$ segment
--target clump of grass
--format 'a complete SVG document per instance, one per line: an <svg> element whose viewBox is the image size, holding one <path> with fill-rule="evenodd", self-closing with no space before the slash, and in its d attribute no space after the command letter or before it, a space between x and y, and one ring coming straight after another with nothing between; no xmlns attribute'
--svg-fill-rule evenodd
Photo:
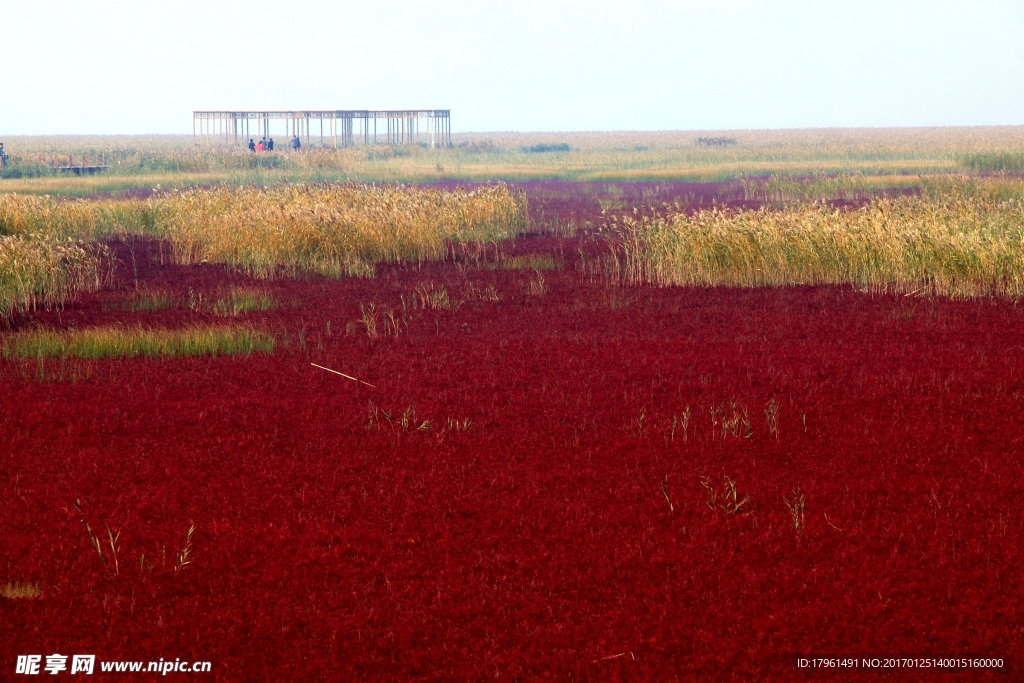
<svg viewBox="0 0 1024 683"><path fill-rule="evenodd" d="M178 258L184 263L219 262L234 265L258 277L269 277L279 272L312 272L330 276L373 275L377 263L444 259L450 242L481 241L510 237L525 228L525 200L502 185L464 191L345 185L284 185L265 189L224 187L211 190L195 190L161 198L159 225L175 247Z"/></svg>
<svg viewBox="0 0 1024 683"><path fill-rule="evenodd" d="M754 436L746 406L732 399L727 410L725 403L716 406L712 404L711 411L713 426L721 422L721 433L723 441L728 435L750 439Z"/></svg>
<svg viewBox="0 0 1024 683"><path fill-rule="evenodd" d="M790 498L783 497L784 502L789 510L794 527L798 535L804 531L805 525L805 497L798 487L792 489Z"/></svg>
<svg viewBox="0 0 1024 683"><path fill-rule="evenodd" d="M26 381L33 380L39 383L77 383L96 378L107 378L114 379L113 368L103 368L110 372L104 373L96 363L75 358L70 359L48 360L43 359L35 360L26 360L10 363L8 367L12 378Z"/></svg>
<svg viewBox="0 0 1024 683"><path fill-rule="evenodd" d="M41 597L42 592L38 585L32 583L15 581L6 583L0 590L0 597L8 599L33 599Z"/></svg>
<svg viewBox="0 0 1024 683"><path fill-rule="evenodd" d="M666 442L674 442L678 430L681 431L683 442L688 441L688 434L689 426L692 415L690 406L688 404L681 415L673 415L671 426L669 434L666 438Z"/></svg>
<svg viewBox="0 0 1024 683"><path fill-rule="evenodd" d="M0 317L8 317L15 313L22 313L39 306L63 305L83 292L98 291L109 278L113 263L111 252L106 246L31 236L0 236Z"/></svg>
<svg viewBox="0 0 1024 683"><path fill-rule="evenodd" d="M705 211L692 215L676 213L665 216L625 217L620 225L623 249L608 258L614 264L604 269L626 281L670 285L747 287L828 284L848 284L873 290L942 295L958 297L997 296L1024 297L1024 181L1008 179L950 179L926 182L922 196L876 200L856 211L839 211L820 204L803 205L780 211Z"/></svg>
<svg viewBox="0 0 1024 683"><path fill-rule="evenodd" d="M267 292L256 288L238 287L211 295L189 289L187 295L176 295L173 291L160 289L135 291L126 301L115 305L119 309L134 312L155 312L180 308L188 308L195 312L209 312L222 317L235 317L248 312L271 310L277 306L276 300Z"/></svg>
<svg viewBox="0 0 1024 683"><path fill-rule="evenodd" d="M359 323L363 325L369 338L376 339L382 336L398 338L404 331L408 330L410 317L403 296L403 310L399 313L389 309L385 311L377 308L376 304L370 303L366 305L360 304L360 318Z"/></svg>
<svg viewBox="0 0 1024 683"><path fill-rule="evenodd" d="M560 270L562 267L562 263L551 255L537 254L531 254L527 255L501 258L493 262L486 262L481 265L488 270Z"/></svg>
<svg viewBox="0 0 1024 683"><path fill-rule="evenodd" d="M463 299L467 301L497 302L501 300L500 296L493 284L489 284L482 288L470 280L467 284Z"/></svg>
<svg viewBox="0 0 1024 683"><path fill-rule="evenodd" d="M433 420L421 420L417 418L415 406L411 404L400 413L394 412L380 408L371 401L368 405L368 422L364 429L368 431L376 431L386 422L394 431L411 432L422 432L429 431L433 425ZM466 420L463 428L468 429L470 421Z"/></svg>
<svg viewBox="0 0 1024 683"><path fill-rule="evenodd" d="M367 305L360 304L360 311L361 317L360 322L364 327L369 338L374 339L379 338L378 325L379 319L375 304L371 303Z"/></svg>
<svg viewBox="0 0 1024 683"><path fill-rule="evenodd" d="M472 424L472 423L467 417L460 421L460 420L449 417L448 416L445 428L449 431L457 432L458 431L468 431Z"/></svg>
<svg viewBox="0 0 1024 683"><path fill-rule="evenodd" d="M720 511L730 516L748 511L748 505L750 501L749 495L740 496L735 481L724 475L722 488L720 492L715 489L709 477L702 477L701 483L705 490L708 497L706 503L711 510Z"/></svg>
<svg viewBox="0 0 1024 683"><path fill-rule="evenodd" d="M442 286L438 287L433 282L420 283L411 294L400 296L400 308L391 308L371 302L366 304L359 303L359 319L346 325L346 334L352 334L358 325L362 325L370 339L385 337L398 338L410 328L410 322L417 316L416 311L457 311L468 302L496 302L502 299L493 285L489 284L482 288L472 281L468 281L462 295L458 297Z"/></svg>
<svg viewBox="0 0 1024 683"><path fill-rule="evenodd" d="M436 288L433 283L420 284L415 290L422 308L432 310L458 310L464 301L452 297L445 287Z"/></svg>
<svg viewBox="0 0 1024 683"><path fill-rule="evenodd" d="M548 292L548 286L540 270L536 270L534 273L534 277L527 282L526 291L527 295L532 297L537 296L545 296Z"/></svg>
<svg viewBox="0 0 1024 683"><path fill-rule="evenodd" d="M174 293L168 290L141 290L133 293L131 297L124 302L122 306L123 310L134 312L146 311L147 312L154 312L173 309L179 307L179 302Z"/></svg>
<svg viewBox="0 0 1024 683"><path fill-rule="evenodd" d="M271 353L276 345L273 336L248 328L197 327L180 330L164 330L109 328L96 328L63 332L48 330L34 330L13 334L3 343L3 356L10 359L82 358L89 359L144 357L169 357L249 354L254 352Z"/></svg>
<svg viewBox="0 0 1024 683"><path fill-rule="evenodd" d="M727 408L724 402L718 405L712 404L710 410L712 433L721 426L721 436L723 440L730 436L752 439L753 433L748 411L745 405L732 399Z"/></svg>
<svg viewBox="0 0 1024 683"><path fill-rule="evenodd" d="M260 290L247 288L234 288L215 300L211 308L214 314L224 317L232 317L251 312L260 312L270 310L276 307L276 302L272 296L266 292Z"/></svg>

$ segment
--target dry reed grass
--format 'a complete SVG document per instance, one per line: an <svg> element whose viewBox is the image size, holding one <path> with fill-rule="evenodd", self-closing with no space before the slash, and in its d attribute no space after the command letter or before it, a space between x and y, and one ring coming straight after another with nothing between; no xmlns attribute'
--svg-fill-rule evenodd
<svg viewBox="0 0 1024 683"><path fill-rule="evenodd" d="M53 197L17 194L0 194L0 235L41 236L52 239L98 240L117 233L154 234L158 207L155 203L138 200L116 200L94 201L61 199Z"/></svg>
<svg viewBox="0 0 1024 683"><path fill-rule="evenodd" d="M449 243L509 238L526 228L526 199L500 184L469 191L344 184L286 185L264 188L224 186L160 194L147 200L116 199L92 201L27 195L0 195L0 316L41 304L62 303L79 292L100 287L106 248L87 244L118 234L140 234L170 241L174 259L185 264L211 262L227 264L259 277L309 272L332 276L373 274L376 263L444 259Z"/></svg>
<svg viewBox="0 0 1024 683"><path fill-rule="evenodd" d="M624 238L606 266L606 272L625 281L671 285L744 287L831 284L848 284L867 289L959 297L1000 296L1016 298L1024 295L1024 181L1011 179L944 179L926 180L922 196L875 200L860 210L840 211L821 204L802 205L782 210L736 211L706 210L693 215L678 212L663 216L627 217L612 228Z"/></svg>
<svg viewBox="0 0 1024 683"><path fill-rule="evenodd" d="M13 600L20 599L31 599L38 598L42 595L42 591L37 584L16 581L6 583L0 590L0 597Z"/></svg>
<svg viewBox="0 0 1024 683"><path fill-rule="evenodd" d="M160 199L158 222L162 233L173 243L177 257L184 263L209 262L227 263L261 278L280 272L313 272L331 276L372 274L376 263L444 259L449 243L509 238L526 228L526 201L501 184L470 191L448 191L389 186L324 185L284 185L266 189L221 187L216 189L185 192Z"/></svg>
<svg viewBox="0 0 1024 683"><path fill-rule="evenodd" d="M81 292L99 290L108 278L113 264L110 252L104 245L83 243L33 236L0 236L0 317L8 317L17 312L23 312L38 306L62 305Z"/></svg>
<svg viewBox="0 0 1024 683"><path fill-rule="evenodd" d="M762 202L776 207L819 201L865 201L888 194L897 194L918 191L922 188L922 177L915 175L894 176L854 174L849 175L819 174L798 177L774 174L768 177L739 178L745 200Z"/></svg>

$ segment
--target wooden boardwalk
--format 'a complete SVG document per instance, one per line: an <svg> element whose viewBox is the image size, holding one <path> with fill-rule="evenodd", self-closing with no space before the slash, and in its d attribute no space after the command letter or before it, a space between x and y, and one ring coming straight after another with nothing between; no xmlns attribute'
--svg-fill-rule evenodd
<svg viewBox="0 0 1024 683"><path fill-rule="evenodd" d="M408 110L279 110L257 111L194 111L194 134L206 143L221 144L247 144L250 138L272 137L271 120L284 120L284 138L276 146L282 150L287 148L288 140L297 135L307 149L318 141L318 146L349 147L356 145L384 144L388 145L423 144L432 147L451 147L450 110L434 109L412 109ZM318 122L318 129L313 125Z"/></svg>
<svg viewBox="0 0 1024 683"><path fill-rule="evenodd" d="M91 175L108 170L111 166L104 164L100 165L74 165L56 166L55 169L60 172L73 173L76 175Z"/></svg>

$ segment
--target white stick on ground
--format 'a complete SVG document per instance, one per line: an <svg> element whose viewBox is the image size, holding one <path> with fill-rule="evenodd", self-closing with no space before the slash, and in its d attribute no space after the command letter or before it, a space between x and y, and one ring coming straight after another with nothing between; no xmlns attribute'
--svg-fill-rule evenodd
<svg viewBox="0 0 1024 683"><path fill-rule="evenodd" d="M636 661L634 654L628 651L619 654L611 655L594 660L592 663L596 663L607 660L623 657L628 654L632 659L634 661Z"/></svg>
<svg viewBox="0 0 1024 683"><path fill-rule="evenodd" d="M311 363L311 365L320 369L339 375L343 377L366 385L372 388L376 388L374 385L337 371L326 367Z"/></svg>

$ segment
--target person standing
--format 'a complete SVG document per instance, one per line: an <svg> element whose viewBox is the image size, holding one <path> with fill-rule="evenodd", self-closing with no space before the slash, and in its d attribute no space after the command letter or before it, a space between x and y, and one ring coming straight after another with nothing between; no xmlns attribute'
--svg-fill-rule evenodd
<svg viewBox="0 0 1024 683"><path fill-rule="evenodd" d="M0 168L6 168L8 158L7 154L6 149L3 142L0 142Z"/></svg>
<svg viewBox="0 0 1024 683"><path fill-rule="evenodd" d="M274 142L272 138L271 137L268 141L267 146L267 151L273 151L274 149Z"/></svg>
<svg viewBox="0 0 1024 683"><path fill-rule="evenodd" d="M256 151L258 152L262 152L266 149L265 148L263 140L260 141L260 142L256 144Z"/></svg>
<svg viewBox="0 0 1024 683"><path fill-rule="evenodd" d="M255 152L256 150L256 146L253 139L250 139L248 144L248 148L251 152Z"/></svg>
<svg viewBox="0 0 1024 683"><path fill-rule="evenodd" d="M299 136L295 135L291 141L291 146L293 150L297 151L301 149L301 142Z"/></svg>

